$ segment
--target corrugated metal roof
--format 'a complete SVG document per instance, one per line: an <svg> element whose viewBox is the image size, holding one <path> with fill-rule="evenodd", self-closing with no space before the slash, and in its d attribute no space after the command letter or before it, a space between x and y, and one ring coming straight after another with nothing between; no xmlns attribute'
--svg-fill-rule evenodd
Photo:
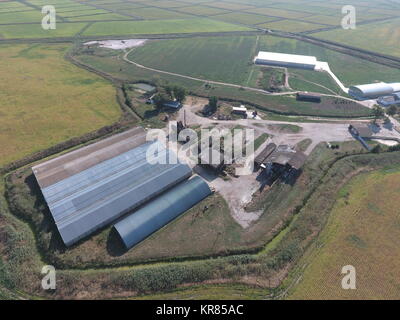
<svg viewBox="0 0 400 320"><path fill-rule="evenodd" d="M392 93L393 93L393 88L389 85L386 83L380 82L382 83L367 84L354 86L350 87L350 89L349 94L358 96L365 98L371 97L371 98L380 96L381 95L388 95Z"/></svg>
<svg viewBox="0 0 400 320"><path fill-rule="evenodd" d="M101 162L112 158L120 154L138 146L146 142L146 133L144 129L140 127L137 127L132 129L100 141L58 157L47 161L33 167L32 170L41 188L45 188L53 184L69 177L93 166Z"/></svg>
<svg viewBox="0 0 400 320"><path fill-rule="evenodd" d="M263 164L266 159L273 153L277 146L273 143L269 143L255 158L254 162L258 165L259 165Z"/></svg>
<svg viewBox="0 0 400 320"><path fill-rule="evenodd" d="M176 164L150 164L146 158L146 152L152 145L157 143L159 152L155 154L157 159L169 158L172 151L166 149L159 142L149 142L80 172L50 186L42 189L42 191L65 245L70 245L96 230L115 220L123 214L133 209L169 188L187 178L191 175L191 169L186 165L180 163Z"/></svg>
<svg viewBox="0 0 400 320"><path fill-rule="evenodd" d="M307 157L303 152L299 151L297 151L294 155L289 161L288 164L293 168L297 170L298 170L303 166L306 161Z"/></svg>
<svg viewBox="0 0 400 320"><path fill-rule="evenodd" d="M120 236L127 249L131 248L168 223L212 193L207 183L201 178L197 176L189 180L181 183L177 185L140 209L117 223L114 227Z"/></svg>
<svg viewBox="0 0 400 320"><path fill-rule="evenodd" d="M260 51L257 57L256 58L256 62L258 63L264 61L272 61L289 63L298 64L302 64L306 65L315 66L317 62L317 58L313 56L296 55L290 54L281 53L273 52L266 52Z"/></svg>
<svg viewBox="0 0 400 320"><path fill-rule="evenodd" d="M357 132L359 136L367 138L372 136L373 134L373 132L371 128L367 125L360 124L357 124L353 125L353 127Z"/></svg>

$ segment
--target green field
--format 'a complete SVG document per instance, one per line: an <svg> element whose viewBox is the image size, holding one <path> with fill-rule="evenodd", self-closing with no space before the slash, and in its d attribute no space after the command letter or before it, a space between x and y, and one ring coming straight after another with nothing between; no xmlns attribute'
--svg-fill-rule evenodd
<svg viewBox="0 0 400 320"><path fill-rule="evenodd" d="M375 52L400 57L400 49L399 45L400 33L400 19L390 21L358 26L356 30L345 30L341 29L314 34L313 36L323 39L337 42Z"/></svg>
<svg viewBox="0 0 400 320"><path fill-rule="evenodd" d="M18 39L41 38L49 38L70 37L74 36L81 30L86 26L86 23L57 23L56 26L57 26L55 30L46 30L42 29L41 25L39 24L27 24L5 25L0 25L0 38L11 39L18 38Z"/></svg>
<svg viewBox="0 0 400 320"><path fill-rule="evenodd" d="M65 18L69 21L97 21L101 20L105 21L110 20L127 20L127 17L117 14L105 13L105 14L86 15L70 17Z"/></svg>
<svg viewBox="0 0 400 320"><path fill-rule="evenodd" d="M285 21L269 22L257 25L263 27L274 30L286 31L291 32L301 32L305 31L316 30L326 27L322 25L308 22L299 21L295 23L289 24L284 20Z"/></svg>
<svg viewBox="0 0 400 320"><path fill-rule="evenodd" d="M310 44L294 40L268 36L250 36L234 37L227 37L203 38L151 41L144 46L137 48L129 55L130 60L137 62L145 66L166 71L187 75L209 80L238 84L246 86L250 85L255 86L260 74L260 68L253 65L252 60L259 50L280 52L292 54L314 55L321 61L327 61L335 74L348 86L358 84L380 81L395 82L400 78L400 70L394 69L363 60ZM324 93L341 92L337 85L327 73L290 69L291 78L290 85L295 90L315 91Z"/></svg>
<svg viewBox="0 0 400 320"><path fill-rule="evenodd" d="M365 174L358 176L341 189L327 225L318 240L312 252L303 259L300 264L307 266L302 274L300 282L289 294L289 299L398 299L400 292L400 254L398 248L398 240L400 236L400 218L398 212L398 192L400 188L400 168L396 168ZM345 276L340 274L342 267L350 264L356 268L356 290L342 290L341 285L341 279Z"/></svg>
<svg viewBox="0 0 400 320"><path fill-rule="evenodd" d="M256 37L224 37L185 39L154 41L150 42L146 45L136 49L128 56L130 60L138 62L143 65L158 69L186 75L197 76L204 79L239 84L244 84L248 77L250 72L249 65L252 61L255 51Z"/></svg>
<svg viewBox="0 0 400 320"><path fill-rule="evenodd" d="M337 116L341 117L368 116L372 115L370 109L364 107L356 103L336 104L334 98L324 98L322 104L298 101L297 102L294 95L282 96L276 96L266 95L262 93L229 86L219 85L206 86L204 80L193 80L173 75L167 75L143 69L128 63L117 57L120 53L114 51L97 49L94 52L89 48L89 55L86 48L80 48L75 53L76 58L91 67L109 73L115 78L132 82L149 81L159 85L174 84L182 86L192 93L202 96L217 96L224 99L242 101L247 104L252 104L264 112L277 112L289 115L306 115Z"/></svg>
<svg viewBox="0 0 400 320"><path fill-rule="evenodd" d="M310 33L318 37L390 55L400 56L398 47L399 25L400 6L380 0L372 2L362 1L354 4L357 11L357 21L364 23L352 32L339 28L343 15L341 11L343 4L321 0L296 0L281 2L260 0L208 1L174 1L170 0L144 1L134 1L88 0L82 3L75 0L28 0L26 4L15 1L0 2L0 39L54 38L63 37L76 38L84 26L79 21L96 22L83 33L84 37L122 36L152 34L168 35L168 34L212 32L213 33L243 31L260 31L260 28L299 33ZM50 33L40 29L41 14L40 10L43 5L55 5L57 10L59 29ZM375 19L390 19L376 23ZM110 22L110 20L129 20L118 22ZM31 23L31 25L16 25L19 23ZM91 15L95 13L103 13L103 15ZM318 33L321 28L328 29ZM69 21L69 25L62 24ZM230 24L221 24L223 21Z"/></svg>
<svg viewBox="0 0 400 320"><path fill-rule="evenodd" d="M244 27L226 23L224 22L220 22L207 19L193 19L187 20L183 19L181 20L151 21L131 21L107 23L108 22L97 22L84 31L83 35L89 36L110 35L157 34L188 33L217 32L244 31L251 31L251 29Z"/></svg>
<svg viewBox="0 0 400 320"><path fill-rule="evenodd" d="M120 110L115 98L115 90L112 85L101 78L76 67L63 59L69 45L45 45L35 44L33 45L0 45L0 99L1 103L0 114L0 166L34 152L51 146L67 139L99 128L112 123L120 117Z"/></svg>

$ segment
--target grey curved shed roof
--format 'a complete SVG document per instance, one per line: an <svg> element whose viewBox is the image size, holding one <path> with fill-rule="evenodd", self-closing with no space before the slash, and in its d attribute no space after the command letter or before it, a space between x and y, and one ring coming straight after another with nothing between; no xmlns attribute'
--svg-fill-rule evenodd
<svg viewBox="0 0 400 320"><path fill-rule="evenodd" d="M192 173L191 168L182 163L172 164L163 164L163 160L173 156L173 152L162 145L158 141L143 144L108 160L99 163L89 168L42 189L43 195L47 203L64 243L69 246L98 229L112 222L124 214L137 207L178 183L190 177ZM147 160L147 150L155 144L159 144L156 156L160 163L151 164Z"/></svg>
<svg viewBox="0 0 400 320"><path fill-rule="evenodd" d="M165 225L196 204L211 194L211 190L205 181L201 178L197 176L189 180L180 183L140 209L117 223L114 227L121 239L127 249L131 248Z"/></svg>
<svg viewBox="0 0 400 320"><path fill-rule="evenodd" d="M400 89L400 85L397 83L391 83L389 84L382 82L378 83L368 84L353 86L352 85L349 89L349 94L361 98L376 98L380 96L389 95L396 91Z"/></svg>

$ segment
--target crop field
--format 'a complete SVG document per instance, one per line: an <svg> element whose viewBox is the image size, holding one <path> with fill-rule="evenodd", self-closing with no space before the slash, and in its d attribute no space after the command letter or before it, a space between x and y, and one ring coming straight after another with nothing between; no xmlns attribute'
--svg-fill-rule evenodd
<svg viewBox="0 0 400 320"><path fill-rule="evenodd" d="M97 22L83 36L112 36L121 35L214 32L236 31L268 29L299 33L312 33L319 37L357 46L383 53L397 55L396 40L398 36L398 17L400 13L400 7L391 2L390 7L383 1L357 1L354 5L357 11L357 20L362 23L355 32L341 29L343 3L339 1L307 0L294 0L282 2L272 1L238 0L225 1L199 0L185 0L179 1L163 0L141 1L105 0L89 0L82 2L75 0L27 0L26 4L15 1L0 2L0 26L9 23L13 29L21 22L30 24L34 30L42 19L41 7L45 5L55 5L61 29L67 30L61 23L66 22L73 24ZM82 27L71 26L68 32L57 32L53 30L51 35L39 32L30 32L25 36L23 32L2 31L1 38L38 38L77 37ZM135 20L152 21L152 24L131 24ZM371 44L371 40L382 34L387 36L379 36L379 41ZM223 21L231 24L223 26L215 21ZM199 18L207 19L204 24L199 22ZM386 19L381 22L375 20ZM250 29L243 29L246 25ZM120 24L114 21L121 20ZM188 27L193 24L193 28Z"/></svg>
<svg viewBox="0 0 400 320"><path fill-rule="evenodd" d="M128 55L129 59L145 66L157 69L210 80L238 84L245 86L255 86L256 81L260 76L261 68L253 65L252 61L258 50L282 52L292 54L300 54L316 56L321 61L327 61L335 74L348 86L356 84L378 81L396 82L400 77L400 71L317 46L295 40L268 36L245 36L237 37L225 37L182 39L151 41L141 47L136 48ZM291 79L290 84L294 90L307 90L325 93L340 92L337 85L327 73L290 69Z"/></svg>
<svg viewBox="0 0 400 320"><path fill-rule="evenodd" d="M312 253L305 258L300 264L307 264L300 282L289 295L289 299L398 299L400 292L400 254L398 248L398 240L400 236L400 218L398 208L398 192L400 188L400 168L396 167L358 176L340 190L335 204L326 227L320 236ZM341 285L341 279L345 276L340 273L344 265L353 265L356 270L356 290L342 290Z"/></svg>
<svg viewBox="0 0 400 320"><path fill-rule="evenodd" d="M75 35L85 27L87 23L57 23L57 29L53 30L46 30L42 29L41 25L36 23L37 24L29 24L7 25L0 25L0 39L4 38L7 39L19 39L42 38L56 38L71 37Z"/></svg>
<svg viewBox="0 0 400 320"><path fill-rule="evenodd" d="M248 67L254 57L255 37L246 37L224 37L170 40L153 41L144 46L137 48L129 55L129 59L154 68L192 76L198 76L205 79L220 81L238 84L243 84L247 78L250 71Z"/></svg>
<svg viewBox="0 0 400 320"><path fill-rule="evenodd" d="M72 137L77 136L115 122L120 117L120 110L115 98L116 93L112 85L101 78L78 68L63 59L69 45L0 45L0 99L1 103L0 116L0 166L34 152L51 146Z"/></svg>
<svg viewBox="0 0 400 320"><path fill-rule="evenodd" d="M393 20L364 25L359 26L356 30L343 30L341 29L323 32L314 34L313 36L323 39L329 40L364 49L384 54L400 57L400 49L399 45L400 33L400 19Z"/></svg>
<svg viewBox="0 0 400 320"><path fill-rule="evenodd" d="M247 31L252 30L246 27L236 26L228 23L199 18L200 19L193 19L189 20L185 19L179 20L151 21L131 21L113 22L111 26L108 22L97 22L92 25L83 32L83 36L98 36L106 34L110 35L149 34L162 34L181 33L214 32Z"/></svg>

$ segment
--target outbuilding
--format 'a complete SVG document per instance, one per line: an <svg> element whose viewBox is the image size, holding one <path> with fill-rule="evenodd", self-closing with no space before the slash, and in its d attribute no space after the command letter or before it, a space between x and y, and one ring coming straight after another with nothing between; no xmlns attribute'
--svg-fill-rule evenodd
<svg viewBox="0 0 400 320"><path fill-rule="evenodd" d="M384 107L387 107L393 105L400 105L400 92L396 92L398 93L393 93L393 94L389 96L385 96L378 98L377 103L378 101L378 104Z"/></svg>
<svg viewBox="0 0 400 320"><path fill-rule="evenodd" d="M239 106L241 107L232 107L232 113L237 114L243 115L247 115L247 111L248 111L246 107L243 105Z"/></svg>
<svg viewBox="0 0 400 320"><path fill-rule="evenodd" d="M70 246L80 240L112 222L128 212L150 200L191 176L192 172L188 165L180 163L165 163L165 159L171 159L175 158L172 151L166 148L159 142L146 142L144 129L133 129L128 132L107 139L40 164L32 168L60 235L66 246ZM153 156L150 163L148 158L149 150Z"/></svg>
<svg viewBox="0 0 400 320"><path fill-rule="evenodd" d="M296 94L296 100L301 101L312 102L317 103L321 103L321 95L316 93L304 92L300 92Z"/></svg>
<svg viewBox="0 0 400 320"><path fill-rule="evenodd" d="M357 124L355 125L349 125L349 131L354 135L363 138L369 138L373 135L373 131L372 130L368 125Z"/></svg>
<svg viewBox="0 0 400 320"><path fill-rule="evenodd" d="M312 56L297 55L281 53L260 51L254 60L255 64L261 65L265 65L281 67L296 68L314 70L318 62L316 57Z"/></svg>
<svg viewBox="0 0 400 320"><path fill-rule="evenodd" d="M400 91L400 83L388 83L381 82L377 83L351 86L349 89L349 95L359 100L376 99L383 96L387 96Z"/></svg>
<svg viewBox="0 0 400 320"><path fill-rule="evenodd" d="M164 226L171 221L211 194L212 191L204 180L198 176L181 183L175 186L155 200L136 211L114 225L114 228L120 237L123 243L128 250L142 241L150 235Z"/></svg>

